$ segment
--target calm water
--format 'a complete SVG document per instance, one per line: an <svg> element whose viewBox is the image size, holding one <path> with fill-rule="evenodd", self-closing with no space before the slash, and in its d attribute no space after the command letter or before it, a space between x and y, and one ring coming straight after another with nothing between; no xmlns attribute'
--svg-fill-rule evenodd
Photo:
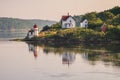
<svg viewBox="0 0 120 80"><path fill-rule="evenodd" d="M120 54L119 50L116 50L114 53L114 49L120 49L120 47L118 46L112 46L112 50L110 47L111 46L102 46L104 47L99 46L97 47L93 45L89 45L92 47L87 46L69 47L71 48L59 47L50 47L42 45L37 46L31 45L33 44L28 44L24 42L0 41L0 80L120 80Z"/></svg>

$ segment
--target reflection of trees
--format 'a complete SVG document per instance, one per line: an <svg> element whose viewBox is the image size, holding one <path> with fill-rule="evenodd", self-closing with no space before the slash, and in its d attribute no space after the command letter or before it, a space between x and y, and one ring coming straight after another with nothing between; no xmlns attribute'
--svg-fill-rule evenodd
<svg viewBox="0 0 120 80"><path fill-rule="evenodd" d="M47 54L51 52L50 51L49 49L43 49L43 52Z"/></svg>
<svg viewBox="0 0 120 80"><path fill-rule="evenodd" d="M75 55L75 54L79 54L83 56L81 57L90 62L90 64L95 65L96 60L97 61L101 61L104 62L105 65L110 65L107 63L112 63L112 65L120 66L120 46L118 45L114 45L116 44L112 45L108 44L109 45L102 45L98 44L100 45L96 45L90 44L92 45L86 45L72 46L73 47L69 46L70 47L60 46L59 47L57 46L58 47L51 45L53 46L48 46L39 44L39 45L36 46L42 46L43 48L43 52L47 54L52 53L62 55L64 55L67 51L67 55L69 55L68 53L71 53Z"/></svg>
<svg viewBox="0 0 120 80"><path fill-rule="evenodd" d="M88 54L88 60L91 61L102 61L106 63L112 62L112 65L120 66L120 53L109 53L105 52L101 52L99 53L92 53ZM107 63L106 65L108 65Z"/></svg>

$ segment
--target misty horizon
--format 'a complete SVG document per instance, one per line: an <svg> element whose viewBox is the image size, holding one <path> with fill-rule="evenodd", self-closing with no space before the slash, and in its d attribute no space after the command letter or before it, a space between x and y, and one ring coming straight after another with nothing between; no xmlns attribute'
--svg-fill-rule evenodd
<svg viewBox="0 0 120 80"><path fill-rule="evenodd" d="M11 1L7 0L1 0L0 3L0 8L1 12L0 17L8 17L24 19L36 19L49 20L58 21L60 20L62 15L66 15L69 12L72 16L76 15L80 15L90 12L96 12L94 11L98 12L106 10L120 5L120 1L118 0L94 0L90 1L86 0L34 0L36 1L32 0L9 0Z"/></svg>

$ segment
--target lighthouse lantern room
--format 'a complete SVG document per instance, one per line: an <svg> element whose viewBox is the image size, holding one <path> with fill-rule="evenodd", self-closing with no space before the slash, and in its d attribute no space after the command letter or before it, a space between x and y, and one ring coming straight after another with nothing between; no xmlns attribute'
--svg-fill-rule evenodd
<svg viewBox="0 0 120 80"><path fill-rule="evenodd" d="M34 28L31 28L28 32L27 37L30 39L34 37L37 37L39 33L38 28L38 26L36 24L32 27Z"/></svg>

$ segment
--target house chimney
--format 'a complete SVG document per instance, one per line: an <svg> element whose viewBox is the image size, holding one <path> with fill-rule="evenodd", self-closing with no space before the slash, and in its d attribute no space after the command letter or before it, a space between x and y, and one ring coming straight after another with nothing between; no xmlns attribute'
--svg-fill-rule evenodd
<svg viewBox="0 0 120 80"><path fill-rule="evenodd" d="M69 13L66 14L69 16Z"/></svg>

